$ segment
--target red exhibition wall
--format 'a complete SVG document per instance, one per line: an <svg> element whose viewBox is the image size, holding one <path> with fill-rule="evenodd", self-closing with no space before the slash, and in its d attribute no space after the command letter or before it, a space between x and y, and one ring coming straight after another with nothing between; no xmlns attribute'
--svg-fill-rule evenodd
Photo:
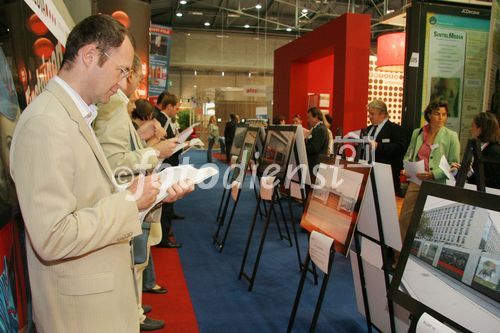
<svg viewBox="0 0 500 333"><path fill-rule="evenodd" d="M274 60L274 78L273 115L283 115L289 123L295 114L301 115L304 125L306 124L308 100L308 93L330 94L330 112L333 118L333 128L339 127L345 132L366 127L366 107L368 96L369 63L370 47L370 16L361 14L346 14L276 50Z"/></svg>

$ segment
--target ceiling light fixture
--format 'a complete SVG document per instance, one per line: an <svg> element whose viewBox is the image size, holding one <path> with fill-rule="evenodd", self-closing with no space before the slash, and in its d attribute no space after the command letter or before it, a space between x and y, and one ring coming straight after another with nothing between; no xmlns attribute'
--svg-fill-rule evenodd
<svg viewBox="0 0 500 333"><path fill-rule="evenodd" d="M205 22L204 25L208 27L209 25L210 27L210 23L209 22Z"/></svg>
<svg viewBox="0 0 500 333"><path fill-rule="evenodd" d="M250 27L249 24L245 24L244 27L244 28L248 29Z"/></svg>
<svg viewBox="0 0 500 333"><path fill-rule="evenodd" d="M182 0L178 2L182 5L188 4L187 3L187 1L186 0Z"/></svg>
<svg viewBox="0 0 500 333"><path fill-rule="evenodd" d="M180 12L177 12L176 15L177 17L181 17L184 15Z"/></svg>
<svg viewBox="0 0 500 333"><path fill-rule="evenodd" d="M291 32L293 30L290 28L286 28L287 33L288 32Z"/></svg>
<svg viewBox="0 0 500 333"><path fill-rule="evenodd" d="M201 16L204 14L202 12L194 11L193 11L189 13L192 15Z"/></svg>
<svg viewBox="0 0 500 333"><path fill-rule="evenodd" d="M300 11L304 14L307 14L308 13L308 9L306 8L304 8Z"/></svg>
<svg viewBox="0 0 500 333"><path fill-rule="evenodd" d="M221 76L223 76L223 78L225 74L223 70L221 73Z"/></svg>
<svg viewBox="0 0 500 333"><path fill-rule="evenodd" d="M194 76L197 76L197 70L194 71Z"/></svg>
<svg viewBox="0 0 500 333"><path fill-rule="evenodd" d="M260 4L258 4L254 7L258 10L260 10L262 7L262 5Z"/></svg>

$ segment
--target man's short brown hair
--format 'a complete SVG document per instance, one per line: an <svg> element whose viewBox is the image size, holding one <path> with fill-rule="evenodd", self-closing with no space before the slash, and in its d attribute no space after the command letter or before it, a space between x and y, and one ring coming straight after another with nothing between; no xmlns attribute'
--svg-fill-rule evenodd
<svg viewBox="0 0 500 333"><path fill-rule="evenodd" d="M163 110L165 108L169 105L176 106L179 101L176 95L170 93L166 93L163 98L161 102L161 106Z"/></svg>

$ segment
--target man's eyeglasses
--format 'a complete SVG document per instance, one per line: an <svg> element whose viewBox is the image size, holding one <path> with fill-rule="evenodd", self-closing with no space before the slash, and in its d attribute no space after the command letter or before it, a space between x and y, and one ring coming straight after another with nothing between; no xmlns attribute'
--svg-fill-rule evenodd
<svg viewBox="0 0 500 333"><path fill-rule="evenodd" d="M124 68L124 67L120 65L109 56L106 51L102 51L102 52L110 61L114 63L121 72L120 77L122 79L127 77L130 75L131 71L129 68Z"/></svg>

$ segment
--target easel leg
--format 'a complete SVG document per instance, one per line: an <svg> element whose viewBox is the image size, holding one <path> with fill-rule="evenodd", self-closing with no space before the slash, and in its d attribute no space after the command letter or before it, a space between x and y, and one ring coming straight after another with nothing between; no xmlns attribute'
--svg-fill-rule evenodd
<svg viewBox="0 0 500 333"><path fill-rule="evenodd" d="M280 239L281 240L285 239L284 238L283 235L281 231L281 226L280 228L279 220L277 215L276 210L273 210L273 214L274 218L277 228Z"/></svg>
<svg viewBox="0 0 500 333"><path fill-rule="evenodd" d="M291 247L293 246L292 241L292 240L289 229L285 214L283 208L281 201L281 200L278 196L278 204L280 209L281 215L285 229L287 235L287 239L289 242L289 246Z"/></svg>
<svg viewBox="0 0 500 333"><path fill-rule="evenodd" d="M273 211L273 207L274 207L273 201L271 201L265 225L262 233L258 251L257 254L256 259L250 280L250 283L248 291L252 291L255 279L263 250L265 240L268 228L270 223L271 215Z"/></svg>
<svg viewBox="0 0 500 333"><path fill-rule="evenodd" d="M292 310L288 324L287 331L287 333L291 333L294 323L296 315L302 292L305 280L307 274L310 261L310 257L309 252L306 256L302 271L300 280L293 307Z"/></svg>
<svg viewBox="0 0 500 333"><path fill-rule="evenodd" d="M309 333L314 333L315 332L317 323L324 298L331 273L331 268L333 263L334 257L334 251L330 251L330 256L328 268L328 274L323 275L323 279L319 295L314 314L312 322L310 328Z"/></svg>
<svg viewBox="0 0 500 333"><path fill-rule="evenodd" d="M223 227L229 204L229 202L231 197L229 194L227 197L226 195L226 200L220 217L218 221L219 222L218 225L216 232L213 237L213 243L214 245L218 243L219 234L222 227Z"/></svg>
<svg viewBox="0 0 500 333"><path fill-rule="evenodd" d="M259 200L259 194L257 189L255 185L254 188L254 190L255 196L257 200L258 203ZM262 220L262 214L260 204L260 202L257 207L258 207L258 211L260 219Z"/></svg>
<svg viewBox="0 0 500 333"><path fill-rule="evenodd" d="M302 271L302 263L299 245L297 231L296 232L295 221L293 211L291 195L288 198L288 203L292 228L292 230L294 237L296 247L297 259L298 257L299 270Z"/></svg>
<svg viewBox="0 0 500 333"><path fill-rule="evenodd" d="M254 230L257 217L258 209L261 199L259 198L257 203L257 207L255 209L254 214L249 232L249 233L245 249L239 274L238 279L242 279L241 278L243 274L246 261Z"/></svg>
<svg viewBox="0 0 500 333"><path fill-rule="evenodd" d="M216 221L219 221L222 208L226 193L227 189L224 187L223 186L223 191L222 196L218 210L217 215Z"/></svg>
<svg viewBox="0 0 500 333"><path fill-rule="evenodd" d="M222 253L228 234L229 231L233 220L237 205L238 205L239 200L241 192L241 188L238 192L237 198L232 208L228 223L227 224L222 241L220 243L219 248L219 252Z"/></svg>

